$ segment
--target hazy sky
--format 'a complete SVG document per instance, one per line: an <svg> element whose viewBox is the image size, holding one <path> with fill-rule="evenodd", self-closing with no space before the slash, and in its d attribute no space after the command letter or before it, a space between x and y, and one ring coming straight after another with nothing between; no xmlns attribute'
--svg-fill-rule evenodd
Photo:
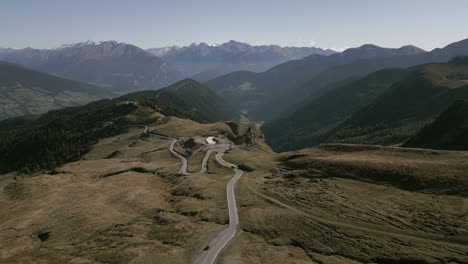
<svg viewBox="0 0 468 264"><path fill-rule="evenodd" d="M253 44L273 44L293 46L315 46L326 48L342 49L369 43L387 47L397 47L407 44L412 44L428 50L438 47L442 47L452 42L468 38L468 0L304 0L290 0L286 1L272 0L139 0L128 1L118 0L0 0L0 47L10 47L19 48L28 46L40 48L56 47L64 43L72 43L90 40L114 40L134 44L144 48L159 47L170 45L185 45L195 42L222 43L232 39Z"/></svg>

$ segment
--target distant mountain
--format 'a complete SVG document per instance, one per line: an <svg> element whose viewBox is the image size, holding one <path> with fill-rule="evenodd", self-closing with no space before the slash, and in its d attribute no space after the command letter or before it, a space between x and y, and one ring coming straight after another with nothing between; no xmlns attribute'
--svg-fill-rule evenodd
<svg viewBox="0 0 468 264"><path fill-rule="evenodd" d="M0 53L0 59L19 64L39 70L71 79L111 88L119 92L124 92L148 89L157 89L183 79L183 75L167 62L162 59L135 46L123 43L119 43L114 41L106 41L97 43L88 41L81 43L69 45L65 45L57 49L45 50L41 50L29 48L17 50L10 50L6 52Z"/></svg>
<svg viewBox="0 0 468 264"><path fill-rule="evenodd" d="M231 120L238 119L239 115L238 111L222 98L207 87L191 79L186 79L168 87L153 91L143 91L131 93L118 98L118 100L124 100L137 101L144 104L151 105L157 105L161 107L168 107L176 110L180 113L191 119L201 122L214 122L222 120Z"/></svg>
<svg viewBox="0 0 468 264"><path fill-rule="evenodd" d="M388 48L384 48L371 44L366 44L356 48L350 48L337 55L342 57L346 60L358 60L378 58L386 57L399 56L404 56L418 54L426 53L426 51L417 47L411 45L403 46L397 49Z"/></svg>
<svg viewBox="0 0 468 264"><path fill-rule="evenodd" d="M312 54L329 55L336 52L330 49L325 50L313 47L282 47L275 45L252 46L248 44L234 41L230 41L219 45L212 45L205 43L194 43L188 46L180 47L176 46L161 48L148 49L148 51L170 62L183 71L186 75L191 76L197 75L202 76L205 81L211 78L234 71L241 70L247 70L257 72L264 71L273 66L290 60L301 59Z"/></svg>
<svg viewBox="0 0 468 264"><path fill-rule="evenodd" d="M0 52L0 59L6 61L17 64L36 69L47 60L47 56L48 57L52 50L40 49L34 49L29 47L22 49L15 50L17 49L6 49L2 52Z"/></svg>
<svg viewBox="0 0 468 264"><path fill-rule="evenodd" d="M46 112L50 110L72 106L82 105L92 101L113 96L112 92L102 88L88 84L69 80L48 74L25 68L21 66L5 62L0 62L0 119L4 119L13 116L31 114L38 114Z"/></svg>
<svg viewBox="0 0 468 264"><path fill-rule="evenodd" d="M430 125L424 128L407 142L403 145L407 147L428 148L433 149L458 150L468 150L468 100L460 100L453 104L449 109L445 111Z"/></svg>
<svg viewBox="0 0 468 264"><path fill-rule="evenodd" d="M346 50L341 53L337 53L329 56L317 55L312 55L300 60L293 60L276 66L264 72L255 74L243 72L241 73L230 73L204 83L224 97L229 99L236 105L247 112L250 112L250 116L258 120L270 120L279 116L281 111L289 108L292 105L307 97L314 90L318 90L322 87L334 82L343 80L354 76L354 74L343 76L331 74L334 77L321 82L317 85L310 87L305 91L300 89L303 85L317 77L328 70L332 73L334 68L341 65L345 66L357 61L376 60L409 56L409 54L416 55L422 55L426 52L413 46L405 46L398 49L383 48L372 45L363 45L363 46ZM374 63L368 70L362 72L363 75L382 68ZM276 100L281 101L281 107L277 107ZM356 72L356 69L352 69L352 73Z"/></svg>

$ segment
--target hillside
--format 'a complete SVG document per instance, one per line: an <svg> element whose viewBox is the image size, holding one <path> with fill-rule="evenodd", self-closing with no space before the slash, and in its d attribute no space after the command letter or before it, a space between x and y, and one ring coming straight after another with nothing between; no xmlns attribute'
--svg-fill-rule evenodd
<svg viewBox="0 0 468 264"><path fill-rule="evenodd" d="M183 75L167 62L162 59L135 46L114 41L96 42L86 42L70 45L66 45L56 49L44 50L40 50L28 48L24 49L8 51L0 54L0 59L11 62L16 63L42 71L61 76L66 78L112 88L113 90L121 93L139 90L160 88L168 85L183 79Z"/></svg>
<svg viewBox="0 0 468 264"><path fill-rule="evenodd" d="M231 149L222 158L230 163L254 170L245 171L236 184L235 195L239 224L237 232L215 261L220 264L245 263L261 264L358 263L467 263L466 246L468 242L467 171L468 152L427 150L377 146L332 144L285 153L274 153L262 142L261 137L253 135L253 144L246 144L240 139L252 136L251 124L224 122L205 124L175 117L167 118L139 106L139 122L147 122L149 131L166 135L178 140L142 135L143 127L135 127L100 138L79 160L66 163L51 170L28 175L13 173L0 176L0 225L1 263L147 263L178 264L196 263L215 239L228 228L228 211L232 211L226 198L226 189L235 172L217 162L214 153L207 157L207 172L184 175L180 173L182 161L170 151L171 146L185 155L190 173L200 171L202 162L214 145L202 144L207 136L214 136L228 143ZM136 116L131 113L128 120L135 120Z"/></svg>
<svg viewBox="0 0 468 264"><path fill-rule="evenodd" d="M311 47L282 47L274 45L267 45L255 46L231 40L231 41L217 45L213 45L205 43L192 43L191 45L182 47L176 46L148 49L147 51L152 53L160 57L174 65L184 73L189 76L196 76L203 77L204 81L235 71L244 70L257 72L264 71L278 64L294 59L301 59L312 54L329 55L334 53L334 51Z"/></svg>
<svg viewBox="0 0 468 264"><path fill-rule="evenodd" d="M28 173L51 168L79 158L88 151L90 146L98 139L124 131L127 125L134 123L124 117L136 111L137 106L130 104L117 104L110 100L102 100L83 106L52 111L40 116L30 117L17 117L0 122L0 133L1 137L0 144L0 171L4 173L10 171L18 171Z"/></svg>
<svg viewBox="0 0 468 264"><path fill-rule="evenodd" d="M406 147L410 147L453 150L468 150L468 101L461 100L453 104L450 108L445 111L431 124L424 128L407 142L403 145Z"/></svg>
<svg viewBox="0 0 468 264"><path fill-rule="evenodd" d="M267 141L275 150L281 151L315 145L323 141L331 130L351 116L356 111L368 105L374 100L386 92L392 84L404 78L409 72L401 69L389 69L379 71L360 79L330 89L330 91L316 99L304 103L295 111L286 117L265 124L261 129L265 134Z"/></svg>
<svg viewBox="0 0 468 264"><path fill-rule="evenodd" d="M122 133L133 126L140 126L150 123L165 122L163 116L177 116L183 118L191 118L202 122L238 119L235 111L226 104L216 95L207 88L192 80L189 79L157 91L146 91L129 94L112 100L101 100L82 106L52 111L39 116L22 116L0 121L0 173L15 170L30 172L52 168L67 162L78 159L89 151L90 147L102 138Z"/></svg>
<svg viewBox="0 0 468 264"><path fill-rule="evenodd" d="M367 106L354 113L350 118L331 132L328 140L335 142L378 144L390 145L403 143L417 133L421 128L430 123L443 111L458 100L468 98L468 65L463 65L453 62L442 64L429 64L414 68L413 73L400 82L392 86L387 92Z"/></svg>
<svg viewBox="0 0 468 264"><path fill-rule="evenodd" d="M69 80L58 77L26 68L13 64L0 61L0 119L21 115L34 114L40 114L50 110L73 106L83 105L92 101L113 96L112 92L103 88L84 83Z"/></svg>
<svg viewBox="0 0 468 264"><path fill-rule="evenodd" d="M326 89L329 90L320 96L310 98L290 114L265 124L262 129L265 133L267 140L275 150L281 151L301 148L327 142L337 142L367 144L401 144L410 138L421 128L432 121L438 114L446 109L456 100L468 98L467 79L468 68L458 57L448 63L429 64L407 69L391 69L378 71L358 80L345 82Z"/></svg>
<svg viewBox="0 0 468 264"><path fill-rule="evenodd" d="M154 91L144 91L127 94L119 98L119 100L131 100L150 105L166 106L176 110L179 112L192 119L201 122L213 122L223 120L235 120L239 118L238 111L222 98L208 88L197 82L191 79L186 79L167 87Z"/></svg>

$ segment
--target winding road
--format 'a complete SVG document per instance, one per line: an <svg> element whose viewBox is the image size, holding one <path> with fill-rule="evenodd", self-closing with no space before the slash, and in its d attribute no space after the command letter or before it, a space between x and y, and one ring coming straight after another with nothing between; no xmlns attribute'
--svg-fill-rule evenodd
<svg viewBox="0 0 468 264"><path fill-rule="evenodd" d="M205 173L207 170L207 163L209 158L212 153L216 152L215 159L221 165L233 169L234 175L228 183L226 190L228 208L229 218L229 226L218 234L212 241L210 241L201 254L195 259L195 264L214 264L217 257L225 247L234 237L237 231L237 227L239 223L239 220L234 189L237 182L243 174L242 170L238 169L237 165L228 162L223 159L223 156L226 151L230 149L230 145L224 144L218 144L210 145L202 161L202 167L200 171L195 173L188 173L187 170L188 162L186 158L174 150L175 145L178 140L173 138L151 133L149 132L146 126L144 133L172 140L169 148L170 152L181 160L182 164L179 173L185 175L195 175Z"/></svg>
<svg viewBox="0 0 468 264"><path fill-rule="evenodd" d="M236 202L234 189L237 181L239 180L243 173L243 171L237 168L237 166L226 161L222 158L226 149L222 152L217 152L216 157L217 162L224 166L229 168L233 168L235 174L228 183L226 191L227 195L228 208L229 212L229 227L221 232L209 245L209 248L202 253L199 257L198 261L203 260L200 262L195 262L196 264L200 263L205 264L213 264L219 254L224 248L233 238L237 232L237 228L239 221Z"/></svg>
<svg viewBox="0 0 468 264"><path fill-rule="evenodd" d="M179 171L180 174L187 175L194 175L201 174L207 172L207 163L209 158L212 153L221 150L219 149L208 149L202 161L202 166L200 171L199 172L191 173L187 172L188 161L185 157L178 153L174 150L174 147L177 142L177 139L172 139L172 142L169 149L172 154L176 156L180 159L182 163L181 168Z"/></svg>

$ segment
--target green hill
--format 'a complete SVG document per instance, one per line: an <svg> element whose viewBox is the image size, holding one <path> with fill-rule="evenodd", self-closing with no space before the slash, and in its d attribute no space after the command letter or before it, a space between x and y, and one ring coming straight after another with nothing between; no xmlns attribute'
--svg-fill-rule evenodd
<svg viewBox="0 0 468 264"><path fill-rule="evenodd" d="M22 116L4 120L0 122L0 174L10 171L31 172L45 169L49 169L69 161L75 160L88 151L89 147L100 138L114 134L124 129L127 122L122 118L136 109L136 105L128 104L117 104L111 100L101 100L84 106L67 108L51 111L39 116ZM106 122L114 122L107 125Z"/></svg>
<svg viewBox="0 0 468 264"><path fill-rule="evenodd" d="M403 145L406 147L412 147L451 150L468 150L468 101L464 100L460 100L453 104L450 108L445 111L430 125L424 128L416 135Z"/></svg>
<svg viewBox="0 0 468 264"><path fill-rule="evenodd" d="M290 115L265 124L262 129L266 136L267 142L276 150L282 151L301 148L327 142L392 145L404 143L413 136L423 127L430 123L456 100L468 98L468 65L463 58L457 58L448 63L430 64L418 66L407 70L399 69L381 70L361 79L344 83L332 88L321 96L306 102Z"/></svg>
<svg viewBox="0 0 468 264"><path fill-rule="evenodd" d="M468 64L463 64L453 61L449 63L425 65L415 68L411 75L391 87L386 93L369 105L354 114L350 118L329 134L328 141L337 142L377 144L391 145L404 143L413 136L423 127L432 122L441 112L445 110L457 100L468 98Z"/></svg>
<svg viewBox="0 0 468 264"><path fill-rule="evenodd" d="M156 91L139 92L130 94L111 100L106 99L94 102L78 107L72 107L51 111L41 115L20 116L0 121L0 174L11 171L18 171L28 173L53 168L67 162L76 160L89 151L90 147L99 139L118 134L133 126L162 121L152 113L158 112L164 115L177 116L183 118L192 118L199 121L218 121L237 117L235 111L226 104L220 98L207 88L192 80L185 80L169 87Z"/></svg>
<svg viewBox="0 0 468 264"><path fill-rule="evenodd" d="M191 79L186 79L170 86L157 90L152 90L130 93L119 98L119 100L129 100L138 101L150 105L155 105L166 106L175 109L189 118L201 122L213 122L223 120L229 120L238 119L239 115L238 111L221 97L205 86Z"/></svg>
<svg viewBox="0 0 468 264"><path fill-rule="evenodd" d="M4 62L0 62L0 119L21 115L30 114L40 114L51 110L65 107L82 105L92 101L112 96L112 94L103 88L87 84L69 80L48 74L25 68L17 65Z"/></svg>

